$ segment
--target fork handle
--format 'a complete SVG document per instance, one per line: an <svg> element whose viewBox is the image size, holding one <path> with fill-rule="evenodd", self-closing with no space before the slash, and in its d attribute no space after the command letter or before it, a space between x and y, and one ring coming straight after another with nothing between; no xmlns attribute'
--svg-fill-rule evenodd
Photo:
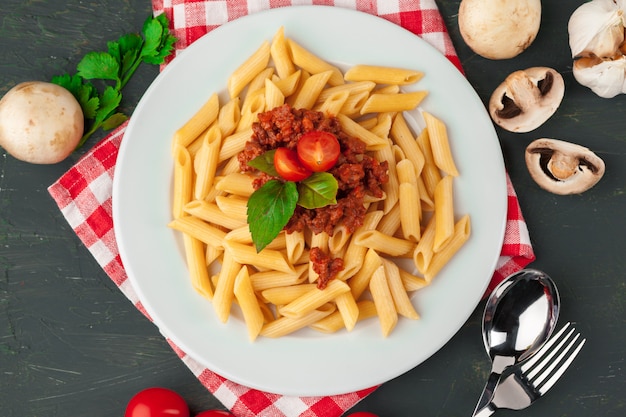
<svg viewBox="0 0 626 417"><path fill-rule="evenodd" d="M496 412L497 408L492 404L494 403L489 402L484 408L480 409L476 414L476 411L473 417L486 417L490 416Z"/></svg>
<svg viewBox="0 0 626 417"><path fill-rule="evenodd" d="M480 416L482 417L493 414L495 411L495 409L488 414L478 414L491 405L492 398L493 399L495 390L499 382L501 375L500 373L491 371L489 377L474 411L472 417L476 417Z"/></svg>

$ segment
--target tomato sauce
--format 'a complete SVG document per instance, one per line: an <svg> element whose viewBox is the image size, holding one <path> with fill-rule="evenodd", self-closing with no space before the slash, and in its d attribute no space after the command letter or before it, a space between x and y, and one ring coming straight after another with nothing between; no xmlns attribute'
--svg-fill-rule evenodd
<svg viewBox="0 0 626 417"><path fill-rule="evenodd" d="M316 130L329 132L335 135L340 143L341 153L335 166L328 170L337 180L339 186L335 204L315 209L306 209L298 205L293 215L285 228L286 232L302 231L307 227L315 233L325 232L332 236L336 226L341 222L351 234L362 224L366 213L364 198L368 195L378 198L383 196L382 185L388 182L388 161L380 162L366 153L366 146L363 141L344 132L337 118L315 111L304 109L296 109L287 104L259 114L258 119L252 126L253 133L245 148L238 156L241 170L245 172L256 172L246 163L268 151L280 147L284 147L295 150L300 136L305 133ZM253 184L256 190L273 177L260 172ZM338 271L336 266L329 268L320 267L320 270L332 271L332 279Z"/></svg>

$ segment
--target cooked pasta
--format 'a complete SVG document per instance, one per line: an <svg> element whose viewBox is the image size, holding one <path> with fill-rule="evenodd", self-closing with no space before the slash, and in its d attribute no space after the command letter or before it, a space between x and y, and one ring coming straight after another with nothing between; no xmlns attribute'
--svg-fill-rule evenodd
<svg viewBox="0 0 626 417"><path fill-rule="evenodd" d="M323 333L350 331L362 321L378 318L383 338L391 334L400 317L417 320L421 317L411 301L411 293L427 286L470 237L470 217L454 212L453 183L458 174L445 125L440 118L421 110L426 126L421 132L414 132L407 122L408 110L415 114L428 95L426 90L405 90L406 86L417 83L424 74L419 70L357 64L343 74L338 68L287 37L282 26L270 41L266 41L232 73L226 87L230 99L221 104L217 93L212 94L198 111L176 131L172 141L173 165L172 219L168 226L181 234L192 287L212 304L218 320L227 323L235 307L242 313L250 342L260 337L281 337L307 327ZM387 161L386 181L381 181L380 193L363 198L363 220L353 229L343 222L332 223L329 230L317 233L309 229L290 232L283 230L259 252L254 245L248 215L248 200L255 190L256 174L241 171L239 158L246 147L260 113L284 106L314 110L334 119L345 134L360 139L365 147L365 155L376 162ZM335 268L332 277L322 285L323 268ZM412 263L414 268L400 267L399 258Z"/></svg>

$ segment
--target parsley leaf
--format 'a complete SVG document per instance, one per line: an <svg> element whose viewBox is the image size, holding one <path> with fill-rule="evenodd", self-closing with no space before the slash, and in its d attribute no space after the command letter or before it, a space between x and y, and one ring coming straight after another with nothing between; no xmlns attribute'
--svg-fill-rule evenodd
<svg viewBox="0 0 626 417"><path fill-rule="evenodd" d="M289 221L295 210L298 197L297 187L295 183L288 181L270 180L252 194L249 198L247 205L247 212L248 222L253 242L258 253L272 242Z"/></svg>
<svg viewBox="0 0 626 417"><path fill-rule="evenodd" d="M77 73L73 75L66 74L52 78L52 82L65 88L73 94L81 106L85 120L85 131L77 147L82 146L93 133L99 128L106 130L113 129L129 118L122 113L116 111L122 102L122 95L121 91L142 62L155 65L163 64L174 48L174 44L177 39L169 32L169 20L162 14L156 17L150 17L144 22L142 35L136 33L126 34L122 36L116 41L107 42L107 52L88 52L77 65ZM103 84L101 93L92 81L98 81Z"/></svg>
<svg viewBox="0 0 626 417"><path fill-rule="evenodd" d="M120 64L116 58L107 52L90 52L84 56L77 66L77 74L85 79L101 79L118 81L119 77L119 72Z"/></svg>

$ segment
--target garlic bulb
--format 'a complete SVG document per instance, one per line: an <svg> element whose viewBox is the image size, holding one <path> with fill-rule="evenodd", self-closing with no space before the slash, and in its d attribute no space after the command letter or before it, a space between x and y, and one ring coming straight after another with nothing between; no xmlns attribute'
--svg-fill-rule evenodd
<svg viewBox="0 0 626 417"><path fill-rule="evenodd" d="M626 58L624 54L625 48L626 18L626 0L591 0L577 8L570 17L568 25L569 41L572 56L575 60L573 71L575 79L581 84L588 87L599 96L606 98L610 98L622 93L626 93Z"/></svg>
<svg viewBox="0 0 626 417"><path fill-rule="evenodd" d="M622 56L614 60L602 60L598 58L582 58L574 62L573 74L575 78L580 84L590 88L597 95L604 98L611 98L619 94L626 93L626 57Z"/></svg>
<svg viewBox="0 0 626 417"><path fill-rule="evenodd" d="M573 57L583 56L591 54L600 57L611 57L619 46L624 40L624 13L613 0L593 0L580 6L571 16L568 24L569 42Z"/></svg>

